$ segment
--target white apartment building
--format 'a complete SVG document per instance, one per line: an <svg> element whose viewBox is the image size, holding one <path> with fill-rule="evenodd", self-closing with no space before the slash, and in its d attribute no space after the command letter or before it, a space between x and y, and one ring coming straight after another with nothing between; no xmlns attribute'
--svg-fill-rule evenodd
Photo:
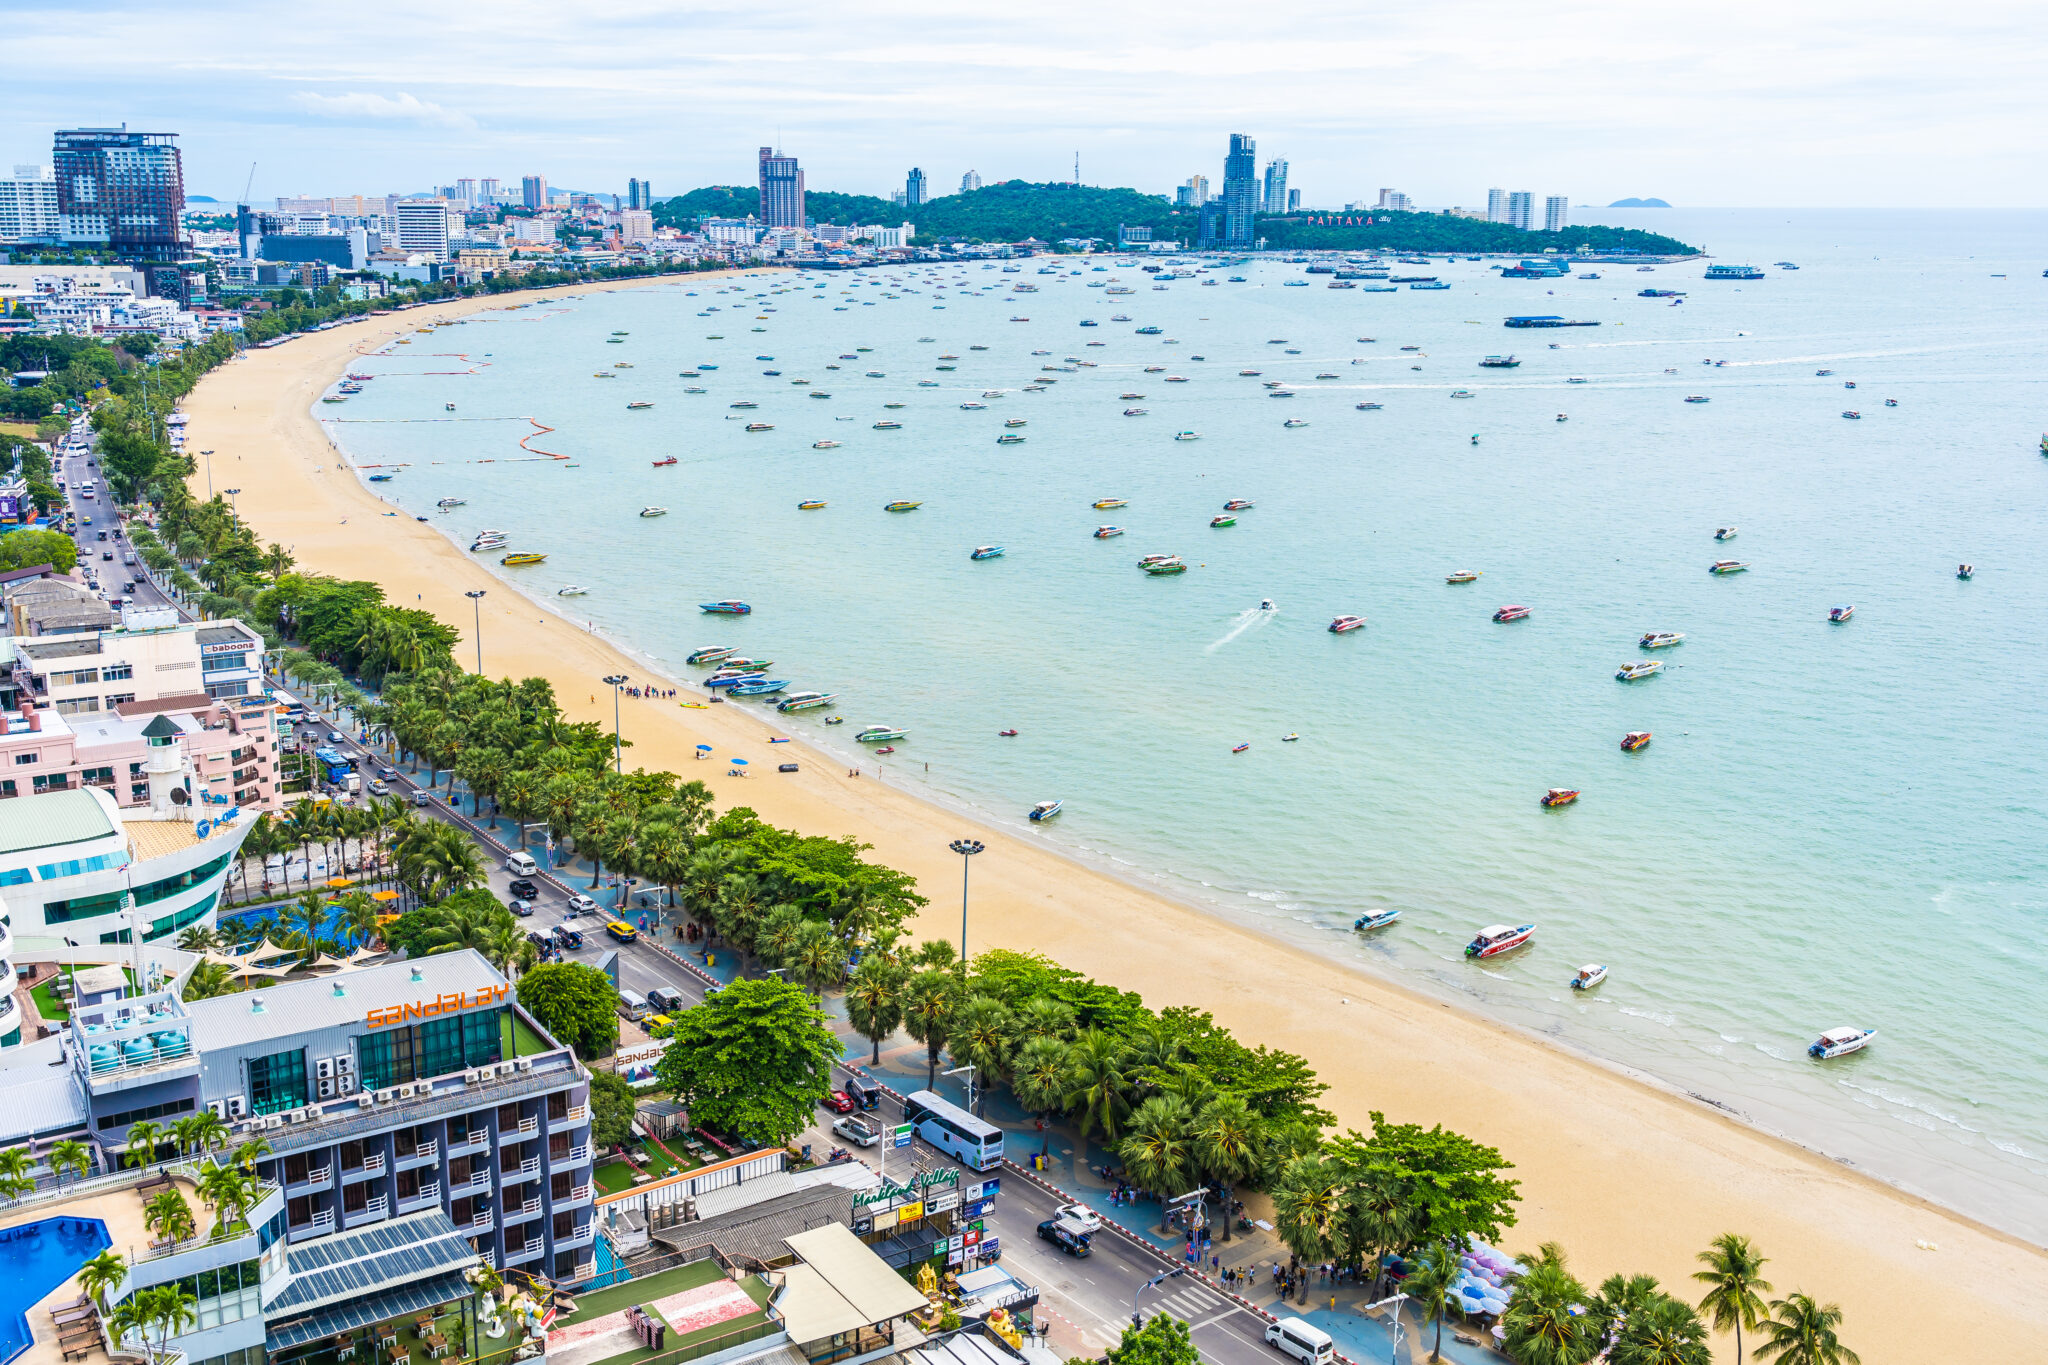
<svg viewBox="0 0 2048 1365"><path fill-rule="evenodd" d="M618 213L618 224L621 240L626 243L651 242L655 237L653 216L651 212L642 210L623 210Z"/></svg>
<svg viewBox="0 0 2048 1365"><path fill-rule="evenodd" d="M392 208L395 224L396 250L406 254L416 254L436 260L447 260L449 255L449 209L441 199L399 200Z"/></svg>
<svg viewBox="0 0 2048 1365"><path fill-rule="evenodd" d="M867 237L875 248L902 248L912 244L915 231L914 224L907 221L895 228L876 225L867 225L854 230L857 237Z"/></svg>
<svg viewBox="0 0 2048 1365"><path fill-rule="evenodd" d="M1508 194L1507 215L1506 221L1509 225L1524 231L1530 231L1533 226L1533 192L1518 191Z"/></svg>
<svg viewBox="0 0 2048 1365"><path fill-rule="evenodd" d="M1569 217L1568 200L1566 196L1548 196L1545 202L1545 211L1544 230L1548 232L1560 231L1567 226Z"/></svg>
<svg viewBox="0 0 2048 1365"><path fill-rule="evenodd" d="M262 695L262 638L240 621L184 622L169 608L147 609L125 608L120 628L59 635L20 635L12 640L13 680L22 697L70 716L99 713L124 703L203 693L217 699Z"/></svg>
<svg viewBox="0 0 2048 1365"><path fill-rule="evenodd" d="M555 243L558 235L558 225L555 220L548 218L517 218L506 220L510 241L516 245L546 245Z"/></svg>
<svg viewBox="0 0 2048 1365"><path fill-rule="evenodd" d="M1487 204L1485 216L1488 222L1504 224L1508 221L1508 193L1504 188L1495 187L1487 190Z"/></svg>
<svg viewBox="0 0 2048 1365"><path fill-rule="evenodd" d="M58 237L58 208L57 187L53 169L47 166L17 164L10 178L0 179L0 243L55 241Z"/></svg>

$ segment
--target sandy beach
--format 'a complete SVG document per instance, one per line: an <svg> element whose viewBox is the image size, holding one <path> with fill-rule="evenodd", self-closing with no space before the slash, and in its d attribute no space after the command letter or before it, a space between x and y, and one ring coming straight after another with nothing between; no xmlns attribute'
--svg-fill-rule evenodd
<svg viewBox="0 0 2048 1365"><path fill-rule="evenodd" d="M1589 1285L1616 1271L1647 1272L1690 1299L1695 1253L1722 1231L1747 1233L1772 1260L1766 1271L1779 1294L1801 1289L1845 1309L1844 1340L1868 1362L2023 1357L2036 1330L2020 1305L2048 1303L2048 1258L2039 1249L1886 1186L1817 1154L1749 1128L1690 1098L1286 946L1064 860L846 769L799 744L769 748L770 727L733 707L694 709L628 699L622 721L635 763L705 780L721 807L745 803L779 825L872 843L874 858L915 874L933 900L925 933L956 936L958 860L946 843L966 834L989 845L975 861L970 946L1031 948L1161 1005L1186 1003L1210 1010L1242 1039L1302 1053L1332 1087L1324 1102L1347 1125L1366 1126L1375 1108L1395 1120L1445 1124L1500 1148L1522 1182L1521 1222L1504 1240L1514 1250L1557 1239ZM571 718L612 720L602 676L620 671L660 686L643 661L525 599L435 531L377 499L343 463L312 414L321 392L352 360L424 325L537 297L459 302L355 324L244 355L206 379L188 401L190 450L211 449L215 487L237 486L237 508L265 540L284 543L304 571L379 581L393 604L422 606L464 631L458 661L474 660L468 590L482 589L482 665L492 675L547 677ZM757 777L729 778L725 762L694 762L698 743L754 764ZM1733 1337L1718 1336L1716 1360L1734 1361ZM773 759L803 763L794 776L772 772ZM656 279L565 292L675 284ZM532 417L547 421L546 395L537 393ZM207 496L203 457L194 493Z"/></svg>

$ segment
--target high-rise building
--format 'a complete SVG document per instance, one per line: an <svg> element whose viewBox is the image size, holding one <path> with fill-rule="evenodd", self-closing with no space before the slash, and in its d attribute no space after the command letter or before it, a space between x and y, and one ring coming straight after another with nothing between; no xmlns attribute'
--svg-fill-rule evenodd
<svg viewBox="0 0 2048 1365"><path fill-rule="evenodd" d="M1207 202L1209 198L1207 177L1194 175L1175 189L1175 202L1177 206L1199 207Z"/></svg>
<svg viewBox="0 0 2048 1365"><path fill-rule="evenodd" d="M454 197L464 208L474 208L477 203L477 181L473 178L457 178Z"/></svg>
<svg viewBox="0 0 2048 1365"><path fill-rule="evenodd" d="M627 210L651 210L653 204L652 197L651 182L635 178L630 178L626 206Z"/></svg>
<svg viewBox="0 0 2048 1365"><path fill-rule="evenodd" d="M499 180L493 178L485 178L479 181L477 194L479 204L489 206L496 205L501 193Z"/></svg>
<svg viewBox="0 0 2048 1365"><path fill-rule="evenodd" d="M550 203L546 176L530 175L522 178L522 203L525 208L536 210L545 209Z"/></svg>
<svg viewBox="0 0 2048 1365"><path fill-rule="evenodd" d="M57 188L53 170L42 165L15 165L12 177L0 180L0 243L51 242L58 240L59 217Z"/></svg>
<svg viewBox="0 0 2048 1365"><path fill-rule="evenodd" d="M396 247L400 252L421 254L437 260L447 260L449 254L448 206L440 199L399 200L394 206L396 225Z"/></svg>
<svg viewBox="0 0 2048 1365"><path fill-rule="evenodd" d="M907 176L903 203L908 207L917 207L928 203L927 178L921 169L913 167Z"/></svg>
<svg viewBox="0 0 2048 1365"><path fill-rule="evenodd" d="M1229 250L1248 250L1254 245L1253 220L1258 205L1259 187L1255 140L1247 134L1231 134L1225 165L1222 197L1221 246Z"/></svg>
<svg viewBox="0 0 2048 1365"><path fill-rule="evenodd" d="M1284 214L1287 210L1287 195L1288 161L1276 158L1268 163L1264 171L1261 211L1267 214Z"/></svg>
<svg viewBox="0 0 2048 1365"><path fill-rule="evenodd" d="M982 187L982 179L976 171L970 170L962 175L960 193L969 193L978 190Z"/></svg>
<svg viewBox="0 0 2048 1365"><path fill-rule="evenodd" d="M1412 212L1412 202L1406 194L1395 189L1382 187L1379 192L1379 197L1376 205L1378 209L1395 212Z"/></svg>
<svg viewBox="0 0 2048 1365"><path fill-rule="evenodd" d="M54 140L54 172L57 182L59 233L64 240L83 249L106 249L125 259L172 260L184 256L187 245L179 224L184 202L181 155L173 134L129 132L124 124L121 128L88 128L57 131Z"/></svg>
<svg viewBox="0 0 2048 1365"><path fill-rule="evenodd" d="M651 242L655 239L653 214L646 210L627 209L618 213L620 239L627 243Z"/></svg>
<svg viewBox="0 0 2048 1365"><path fill-rule="evenodd" d="M764 145L759 150L760 221L768 228L801 228L805 225L804 176L797 159Z"/></svg>
<svg viewBox="0 0 2048 1365"><path fill-rule="evenodd" d="M1533 222L1533 193L1526 191L1518 191L1508 194L1507 213L1506 221L1509 225L1524 231L1532 230Z"/></svg>
<svg viewBox="0 0 2048 1365"><path fill-rule="evenodd" d="M1560 231L1568 225L1569 210L1567 196L1548 196L1545 202L1545 212L1544 231L1549 232Z"/></svg>
<svg viewBox="0 0 2048 1365"><path fill-rule="evenodd" d="M1506 223L1508 219L1508 194L1504 189L1495 187L1488 190L1487 195L1486 221L1494 223Z"/></svg>
<svg viewBox="0 0 2048 1365"><path fill-rule="evenodd" d="M1286 211L1291 214L1300 211L1302 198L1302 194L1299 188L1290 188L1287 193L1288 200Z"/></svg>

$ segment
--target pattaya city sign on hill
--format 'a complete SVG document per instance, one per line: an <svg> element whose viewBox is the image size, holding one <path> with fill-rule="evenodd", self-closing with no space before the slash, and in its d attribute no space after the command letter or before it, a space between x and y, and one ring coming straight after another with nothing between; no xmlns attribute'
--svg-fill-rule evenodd
<svg viewBox="0 0 2048 1365"><path fill-rule="evenodd" d="M510 990L509 985L484 986L470 992L447 993L432 999L370 1010L366 1015L366 1023L373 1029L453 1013L473 1008L503 1003Z"/></svg>

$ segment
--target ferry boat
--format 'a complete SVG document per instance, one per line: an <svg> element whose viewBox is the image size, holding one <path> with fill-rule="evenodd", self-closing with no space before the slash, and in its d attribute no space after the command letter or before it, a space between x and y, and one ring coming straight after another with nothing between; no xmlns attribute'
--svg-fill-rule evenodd
<svg viewBox="0 0 2048 1365"><path fill-rule="evenodd" d="M1591 990L1601 984L1608 976L1608 967L1600 964L1588 964L1580 968L1578 972L1568 983L1570 989L1577 991Z"/></svg>
<svg viewBox="0 0 2048 1365"><path fill-rule="evenodd" d="M1736 561L1716 561L1710 568L1710 572L1717 575L1730 574L1746 571L1749 566L1746 562Z"/></svg>
<svg viewBox="0 0 2048 1365"><path fill-rule="evenodd" d="M1230 512L1254 509L1255 504L1249 499L1231 499L1224 504L1224 510Z"/></svg>
<svg viewBox="0 0 2048 1365"><path fill-rule="evenodd" d="M891 742L905 738L907 731L884 724L866 726L854 736L855 741L861 743L872 743Z"/></svg>
<svg viewBox="0 0 2048 1365"><path fill-rule="evenodd" d="M871 424L874 430L894 430L901 429L902 423L897 421L884 419Z"/></svg>
<svg viewBox="0 0 2048 1365"><path fill-rule="evenodd" d="M1837 623L1845 622L1851 619L1856 609L1853 605L1838 605L1830 609L1829 616L1830 622Z"/></svg>
<svg viewBox="0 0 2048 1365"><path fill-rule="evenodd" d="M1385 927L1401 915L1401 910L1397 908L1388 910L1369 912L1354 921L1354 931L1367 932Z"/></svg>
<svg viewBox="0 0 2048 1365"><path fill-rule="evenodd" d="M1171 556L1154 562L1141 564L1144 571L1150 575L1159 576L1177 575L1186 572L1187 566L1178 556Z"/></svg>
<svg viewBox="0 0 2048 1365"><path fill-rule="evenodd" d="M894 513L905 513L921 507L921 501L905 500L896 500L885 504L884 511Z"/></svg>
<svg viewBox="0 0 2048 1365"><path fill-rule="evenodd" d="M1517 368L1521 363L1513 354L1504 356L1487 356L1479 362L1481 368Z"/></svg>
<svg viewBox="0 0 2048 1365"><path fill-rule="evenodd" d="M1579 789L1562 789L1554 788L1548 790L1541 800L1541 805L1547 808L1558 807L1574 803L1580 794Z"/></svg>
<svg viewBox="0 0 2048 1365"><path fill-rule="evenodd" d="M660 506L648 506L642 508L638 515L642 518L654 518L667 515L668 508Z"/></svg>
<svg viewBox="0 0 2048 1365"><path fill-rule="evenodd" d="M1760 268L1749 265L1726 265L1716 264L1707 266L1704 278L1710 280L1752 280L1765 278L1765 272Z"/></svg>
<svg viewBox="0 0 2048 1365"><path fill-rule="evenodd" d="M772 431L774 428L772 424L757 422L752 423L748 423L744 429L748 432L761 432Z"/></svg>
<svg viewBox="0 0 2048 1365"><path fill-rule="evenodd" d="M830 704L837 699L835 694L807 691L790 694L775 703L778 712L787 713L815 708Z"/></svg>
<svg viewBox="0 0 2048 1365"><path fill-rule="evenodd" d="M1042 822L1057 816L1063 808L1063 800L1056 799L1036 803L1029 812L1029 819L1034 822Z"/></svg>
<svg viewBox="0 0 2048 1365"><path fill-rule="evenodd" d="M1481 929L1473 941L1466 946L1465 955L1470 958L1485 959L1519 948L1529 942L1535 927L1534 923L1515 927L1495 925Z"/></svg>
<svg viewBox="0 0 2048 1365"><path fill-rule="evenodd" d="M1654 631L1644 634L1639 641L1639 647L1646 649L1666 648L1681 643L1685 637L1682 632Z"/></svg>
<svg viewBox="0 0 2048 1365"><path fill-rule="evenodd" d="M1807 1050L1809 1056L1818 1060L1829 1060L1862 1050L1875 1035L1876 1029L1839 1028L1825 1032Z"/></svg>
<svg viewBox="0 0 2048 1365"><path fill-rule="evenodd" d="M1224 528L1236 525L1236 517L1227 514L1213 517L1210 523L1211 528Z"/></svg>
<svg viewBox="0 0 2048 1365"><path fill-rule="evenodd" d="M501 565L511 567L527 566L540 564L548 557L544 554L528 552L519 552L504 556L501 560Z"/></svg>
<svg viewBox="0 0 2048 1365"><path fill-rule="evenodd" d="M734 652L733 647L709 646L696 649L686 656L685 662L692 665L717 662L731 656Z"/></svg>
<svg viewBox="0 0 2048 1365"><path fill-rule="evenodd" d="M654 402L642 400L638 401L629 402L626 406L628 410L639 410L653 408Z"/></svg>
<svg viewBox="0 0 2048 1365"><path fill-rule="evenodd" d="M1617 671L1616 676L1619 680L1632 681L1648 677L1660 672L1664 666L1661 660L1639 660L1623 664Z"/></svg>
<svg viewBox="0 0 2048 1365"><path fill-rule="evenodd" d="M1105 539L1123 535L1125 533L1123 527L1112 525L1097 526L1092 537L1099 539Z"/></svg>
<svg viewBox="0 0 2048 1365"><path fill-rule="evenodd" d="M1022 443L1027 439L1023 435L1011 432L998 435L996 444L1013 444Z"/></svg>
<svg viewBox="0 0 2048 1365"><path fill-rule="evenodd" d="M1339 615L1333 619L1327 628L1330 633L1347 633L1364 627L1367 623L1365 618L1354 615Z"/></svg>
<svg viewBox="0 0 2048 1365"><path fill-rule="evenodd" d="M700 611L709 614L719 614L742 615L750 614L752 609L746 602L737 600L725 600L700 604Z"/></svg>
<svg viewBox="0 0 2048 1365"><path fill-rule="evenodd" d="M1509 622L1528 618L1531 609L1521 605L1506 605L1499 608L1493 615L1492 619L1498 622Z"/></svg>
<svg viewBox="0 0 2048 1365"><path fill-rule="evenodd" d="M1620 743L1621 750L1628 752L1636 752L1647 746L1652 737L1652 732L1628 732Z"/></svg>
<svg viewBox="0 0 2048 1365"><path fill-rule="evenodd" d="M651 461L651 466L658 468L672 466L678 463L678 458L674 456L670 456L663 459Z"/></svg>
<svg viewBox="0 0 2048 1365"><path fill-rule="evenodd" d="M1004 547L997 545L989 545L975 548L971 553L970 558L977 561L1002 557L1005 553Z"/></svg>

